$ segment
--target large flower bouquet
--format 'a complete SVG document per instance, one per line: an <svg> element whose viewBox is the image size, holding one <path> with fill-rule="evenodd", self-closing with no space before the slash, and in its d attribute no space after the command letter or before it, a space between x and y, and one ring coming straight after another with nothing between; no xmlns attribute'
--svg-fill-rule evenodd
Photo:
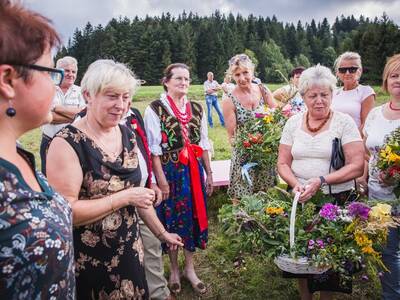
<svg viewBox="0 0 400 300"><path fill-rule="evenodd" d="M376 166L379 171L379 175L382 180L383 181L395 187L394 191L397 197L400 197L400 127L399 127L386 137L385 143L379 152L377 161Z"/></svg>
<svg viewBox="0 0 400 300"><path fill-rule="evenodd" d="M239 156L242 157L242 162L243 169L254 168L258 170L263 170L274 169L276 165L279 142L284 124L286 120L280 109L266 109L255 114L255 118L248 121L242 126L238 128L233 146L234 146Z"/></svg>
<svg viewBox="0 0 400 300"><path fill-rule="evenodd" d="M236 206L226 205L221 208L219 217L227 234L234 237L238 247L242 250L254 251L272 258L284 255L296 258L306 258L309 265L318 268L330 268L346 277L351 275L356 270L366 268L369 274L376 274L381 270L386 269L381 259L381 252L385 244L389 227L396 226L397 222L391 215L391 209L390 205L378 203L372 207L364 203L354 202L342 207L337 206L331 203L333 199L319 192L309 201L298 208L295 225L295 245L291 249L289 245L289 218L292 207L292 198L290 194L276 187L265 193L243 198L240 204Z"/></svg>

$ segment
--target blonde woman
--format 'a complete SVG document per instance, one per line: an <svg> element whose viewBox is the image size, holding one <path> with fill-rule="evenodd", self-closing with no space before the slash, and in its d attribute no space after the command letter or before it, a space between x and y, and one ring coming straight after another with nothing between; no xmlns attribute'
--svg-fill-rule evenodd
<svg viewBox="0 0 400 300"><path fill-rule="evenodd" d="M354 52L345 52L338 57L335 63L335 67L336 75L343 85L343 86L335 90L333 94L332 105L332 109L338 111L345 113L351 116L356 123L358 128L359 128L361 132L368 114L374 106L375 102L375 91L369 86L360 84L359 81L362 74L362 69L361 58L359 54Z"/></svg>
<svg viewBox="0 0 400 300"><path fill-rule="evenodd" d="M232 92L224 97L222 105L229 141L233 144L236 134L247 120L254 118L257 112L263 112L266 106L271 108L275 108L276 104L270 91L261 84L256 84L252 83L255 67L250 58L245 54L238 54L230 59L227 74L231 76L236 84ZM242 179L241 170L243 162L243 158L238 155L235 149L233 149L230 174L230 185L228 189L228 193L231 198L238 200L243 196L252 194L257 191L266 189L274 183L270 181L272 177L265 174L256 174L252 168L249 172L249 175L252 180L253 184L249 185L246 181Z"/></svg>
<svg viewBox="0 0 400 300"><path fill-rule="evenodd" d="M400 53L389 58L384 68L382 90L390 95L387 103L374 108L367 117L364 128L364 139L366 148L370 154L369 165L368 191L370 199L390 202L395 200L394 187L388 182L383 182L377 171L374 167L380 150L384 144L385 137L400 126ZM381 279L383 292L382 299L400 299L400 230L399 227L390 229L386 248L384 249L382 257L385 264L388 268L390 272L385 272Z"/></svg>

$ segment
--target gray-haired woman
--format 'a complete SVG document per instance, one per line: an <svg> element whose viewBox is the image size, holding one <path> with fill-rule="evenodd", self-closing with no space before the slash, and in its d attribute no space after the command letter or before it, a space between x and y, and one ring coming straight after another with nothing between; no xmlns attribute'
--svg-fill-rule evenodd
<svg viewBox="0 0 400 300"><path fill-rule="evenodd" d="M351 191L354 186L353 179L359 177L363 172L364 150L360 134L354 121L347 115L331 110L332 93L336 85L336 79L328 68L318 65L304 71L300 77L299 90L307 107L307 112L295 115L288 120L283 131L280 143L278 161L278 171L281 177L287 182L294 192L300 192L300 202L308 201L320 188L327 194L331 192L337 204L341 205L347 201L351 201ZM304 275L299 278L299 288L302 299L311 299L313 291L321 291L321 299L330 299L332 291L351 292L351 285L342 285L336 274L324 274L317 278ZM332 141L335 137L341 139L345 158L345 166L338 170L330 170L330 165L332 146ZM332 188L329 192L328 184Z"/></svg>

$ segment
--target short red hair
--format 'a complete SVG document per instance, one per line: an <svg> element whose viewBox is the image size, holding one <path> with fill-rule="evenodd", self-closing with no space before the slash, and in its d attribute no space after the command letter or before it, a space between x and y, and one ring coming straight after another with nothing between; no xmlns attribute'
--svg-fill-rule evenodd
<svg viewBox="0 0 400 300"><path fill-rule="evenodd" d="M52 25L50 20L39 14L23 7L18 1L0 0L0 64L31 64L36 62L48 48L58 47L61 43L60 37ZM22 68L16 68L19 73L27 80L29 70Z"/></svg>

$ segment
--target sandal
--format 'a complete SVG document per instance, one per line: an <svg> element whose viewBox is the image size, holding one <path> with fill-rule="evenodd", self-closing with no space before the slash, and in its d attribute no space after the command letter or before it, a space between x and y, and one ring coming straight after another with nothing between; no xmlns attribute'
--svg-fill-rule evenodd
<svg viewBox="0 0 400 300"><path fill-rule="evenodd" d="M200 295L204 295L207 291L207 288L205 284L201 281L200 281L195 285L194 285L191 283L193 290Z"/></svg>
<svg viewBox="0 0 400 300"><path fill-rule="evenodd" d="M201 281L198 281L195 285L184 273L184 278L190 283L193 289L196 293L200 295L204 295L207 291L207 288L205 284Z"/></svg>
<svg viewBox="0 0 400 300"><path fill-rule="evenodd" d="M172 293L176 295L180 293L181 291L181 283L179 282L170 282L169 284L168 282L168 287L171 293Z"/></svg>

